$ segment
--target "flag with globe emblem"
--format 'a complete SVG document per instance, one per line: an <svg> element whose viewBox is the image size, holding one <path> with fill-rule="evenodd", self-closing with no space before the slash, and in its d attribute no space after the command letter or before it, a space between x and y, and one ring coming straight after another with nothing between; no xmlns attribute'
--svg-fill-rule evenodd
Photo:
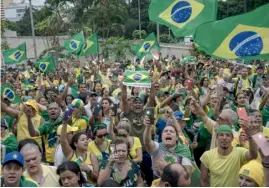
<svg viewBox="0 0 269 188"><path fill-rule="evenodd" d="M43 72L51 72L55 71L55 62L53 57L51 56L47 56L49 57L43 58L41 59L36 62L36 67Z"/></svg>
<svg viewBox="0 0 269 188"><path fill-rule="evenodd" d="M79 53L84 45L85 41L84 40L84 36L82 30L81 32L75 35L70 39L69 40L65 40L64 44L64 48L66 49L68 54L70 53L77 54Z"/></svg>
<svg viewBox="0 0 269 188"><path fill-rule="evenodd" d="M124 80L123 84L127 86L138 87L144 87L149 88L151 87L151 83L149 75L149 72L145 71L126 71L125 74Z"/></svg>
<svg viewBox="0 0 269 188"><path fill-rule="evenodd" d="M12 104L16 104L21 102L21 101L20 97L16 94L15 90L14 90L12 85L8 83L4 83L6 84L1 85L0 89L1 91L1 95L2 93L3 97L8 99Z"/></svg>
<svg viewBox="0 0 269 188"><path fill-rule="evenodd" d="M260 59L263 60L269 60L269 16L263 16L268 15L269 5L268 3L248 13L241 15L227 18L223 20L207 23L204 24L198 27L196 32L194 36L194 40L199 46L199 50L202 50L211 55L218 58L229 59L233 59L256 60Z"/></svg>
<svg viewBox="0 0 269 188"><path fill-rule="evenodd" d="M158 48L159 50L159 45L157 41L156 37L154 33L151 33L146 39L133 47L133 50L136 54L137 58L142 59L144 56L153 53L150 51L154 49L156 51Z"/></svg>
<svg viewBox="0 0 269 188"><path fill-rule="evenodd" d="M22 43L24 44L20 44L18 47L6 50L3 52L4 62L4 64L18 64L27 59L26 43Z"/></svg>
<svg viewBox="0 0 269 188"><path fill-rule="evenodd" d="M173 32L175 36L179 37L183 36L192 35L197 27L202 24L207 22L216 20L217 10L217 0L153 0L150 5L149 10L149 16L150 20L166 26L170 28Z"/></svg>
<svg viewBox="0 0 269 188"><path fill-rule="evenodd" d="M80 52L79 51L79 56L83 56L88 55L95 54L99 53L99 48L98 37L96 33L94 34L93 34L87 38Z"/></svg>

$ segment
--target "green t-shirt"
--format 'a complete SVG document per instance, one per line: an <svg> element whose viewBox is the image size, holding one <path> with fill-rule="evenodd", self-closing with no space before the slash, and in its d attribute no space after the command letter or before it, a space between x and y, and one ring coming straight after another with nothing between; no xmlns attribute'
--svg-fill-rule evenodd
<svg viewBox="0 0 269 188"><path fill-rule="evenodd" d="M259 88L258 84L259 86L258 82L259 83L262 85L263 80L262 76L255 75L253 75L250 79L252 84L254 84L254 77L256 76L256 80L254 88Z"/></svg>
<svg viewBox="0 0 269 188"><path fill-rule="evenodd" d="M263 126L267 126L266 125L269 121L269 105L265 106L264 107L262 110L262 122Z"/></svg>
<svg viewBox="0 0 269 188"><path fill-rule="evenodd" d="M47 109L46 111L41 112L43 111L40 112L40 115L45 121L49 121L49 114Z"/></svg>
<svg viewBox="0 0 269 188"><path fill-rule="evenodd" d="M29 179L26 179L23 175L20 180L20 187L39 187L37 183Z"/></svg>

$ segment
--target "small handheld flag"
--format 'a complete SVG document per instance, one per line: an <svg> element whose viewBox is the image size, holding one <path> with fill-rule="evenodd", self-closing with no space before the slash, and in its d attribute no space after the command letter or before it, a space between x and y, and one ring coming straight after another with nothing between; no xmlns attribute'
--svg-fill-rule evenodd
<svg viewBox="0 0 269 188"><path fill-rule="evenodd" d="M72 53L76 54L80 52L85 42L84 40L84 36L82 30L81 32L75 35L70 39L69 40L65 40L64 45L64 47L67 51L67 53Z"/></svg>
<svg viewBox="0 0 269 188"><path fill-rule="evenodd" d="M95 54L99 53L99 47L98 38L97 34L92 34L94 35L89 36L86 40L80 52L79 51L79 56L83 56L88 55Z"/></svg>
<svg viewBox="0 0 269 188"><path fill-rule="evenodd" d="M1 88L1 94L9 100L12 104L16 104L21 102L21 99L20 98L16 93L12 86L13 85L8 84L10 83L6 83L2 85Z"/></svg>
<svg viewBox="0 0 269 188"><path fill-rule="evenodd" d="M144 87L149 88L151 87L151 83L149 75L149 72L145 71L126 71L125 74L125 76L123 84L127 86L138 87Z"/></svg>
<svg viewBox="0 0 269 188"><path fill-rule="evenodd" d="M48 56L48 57L40 59L38 62L37 60L36 67L43 72L51 72L55 71L55 62L52 56Z"/></svg>

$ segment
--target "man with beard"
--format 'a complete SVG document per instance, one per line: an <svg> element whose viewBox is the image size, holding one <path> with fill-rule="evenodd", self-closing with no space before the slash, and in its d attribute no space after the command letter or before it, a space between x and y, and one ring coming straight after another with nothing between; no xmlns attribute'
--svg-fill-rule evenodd
<svg viewBox="0 0 269 188"><path fill-rule="evenodd" d="M131 127L130 136L134 136L139 138L141 142L142 146L143 154L143 159L141 165L141 169L142 171L145 175L145 179L148 185L152 185L151 184L153 180L153 173L151 167L152 165L151 158L148 152L146 151L145 146L143 140L143 133L145 129L145 125L143 124L144 118L144 106L143 102L141 98L137 97L134 98L132 104L133 105L132 110L130 107L127 96L127 87L124 85L122 85L121 99L121 103L125 105L121 105L122 110L124 114L124 117L128 118L131 124ZM155 95L155 82L153 82L151 87L148 101L145 107L154 107Z"/></svg>
<svg viewBox="0 0 269 188"><path fill-rule="evenodd" d="M226 125L222 125L218 127L216 131L217 137L218 147L205 152L200 159L201 161L201 186L220 187L239 187L238 178L238 174L241 168L246 162L257 158L257 146L255 142L251 138L252 135L258 132L258 129L247 121L239 119L239 123L245 131L250 139L249 144L249 150L244 149L246 148L233 147L231 143L234 138L232 130L230 126Z"/></svg>
<svg viewBox="0 0 269 188"><path fill-rule="evenodd" d="M53 160L55 148L56 148L57 140L57 130L60 124L61 126L62 122L62 118L60 117L60 113L61 111L59 105L56 103L51 103L48 108L49 118L51 118L37 129L36 130L30 118L26 118L28 119L28 130L31 136L45 136L46 159L46 162L53 164Z"/></svg>

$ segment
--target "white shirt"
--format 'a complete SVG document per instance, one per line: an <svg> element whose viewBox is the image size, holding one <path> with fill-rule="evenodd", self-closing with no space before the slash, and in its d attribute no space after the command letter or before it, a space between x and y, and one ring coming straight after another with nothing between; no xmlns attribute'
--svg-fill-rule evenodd
<svg viewBox="0 0 269 188"><path fill-rule="evenodd" d="M54 157L54 166L57 167L64 162L67 161L66 157L65 157L63 152L62 149L61 144L60 144L56 147Z"/></svg>

